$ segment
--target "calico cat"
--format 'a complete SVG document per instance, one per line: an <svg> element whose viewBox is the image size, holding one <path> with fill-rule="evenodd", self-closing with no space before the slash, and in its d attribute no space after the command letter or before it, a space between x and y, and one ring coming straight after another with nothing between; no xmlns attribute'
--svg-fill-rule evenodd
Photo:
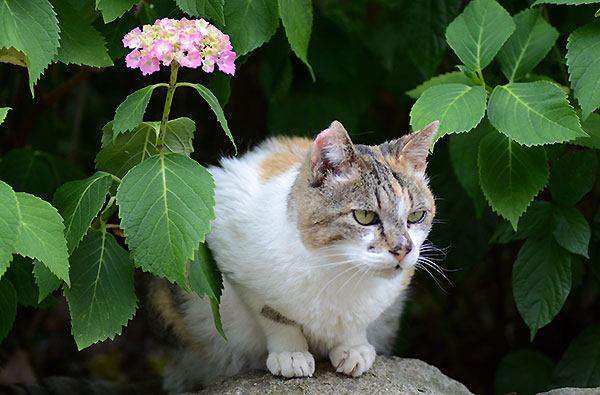
<svg viewBox="0 0 600 395"><path fill-rule="evenodd" d="M184 292L160 279L152 283L149 297L159 317L179 340L178 360L164 371L164 388L171 393L205 387L220 376L229 376L248 369L267 369L275 375L289 377L312 376L315 358L328 358L338 372L357 378L371 367L377 353L389 353L393 344L405 293L415 269L421 248L430 230L435 212L434 200L425 174L426 158L440 122L433 122L417 132L377 146L354 145L341 123L335 121L312 141L304 138L273 138L239 158L223 159L220 167L208 168L216 182L216 217L207 241L224 276L224 287L220 310L227 343L215 330L209 301Z"/></svg>

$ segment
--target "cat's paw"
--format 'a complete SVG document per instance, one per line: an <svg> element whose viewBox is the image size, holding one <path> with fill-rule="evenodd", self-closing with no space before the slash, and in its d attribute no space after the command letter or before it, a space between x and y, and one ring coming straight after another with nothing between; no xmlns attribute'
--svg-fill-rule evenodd
<svg viewBox="0 0 600 395"><path fill-rule="evenodd" d="M273 375L281 375L285 377L299 377L312 376L315 369L315 364L313 356L308 352L272 352L268 354L267 363L267 367Z"/></svg>
<svg viewBox="0 0 600 395"><path fill-rule="evenodd" d="M374 347L369 344L361 344L363 345L348 346L344 345L338 346L332 349L329 354L330 361L337 372L356 377L360 376L370 368L375 360L376 354Z"/></svg>

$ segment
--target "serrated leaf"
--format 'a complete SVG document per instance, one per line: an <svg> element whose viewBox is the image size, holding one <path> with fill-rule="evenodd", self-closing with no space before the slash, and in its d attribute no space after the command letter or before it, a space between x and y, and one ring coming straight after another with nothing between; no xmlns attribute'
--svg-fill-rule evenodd
<svg viewBox="0 0 600 395"><path fill-rule="evenodd" d="M96 7L102 14L103 19L105 24L111 22L120 17L133 7L133 5L139 2L136 0L96 0Z"/></svg>
<svg viewBox="0 0 600 395"><path fill-rule="evenodd" d="M516 27L515 31L501 49L498 54L497 58L502 72L510 82L520 79L527 73L532 70L547 55L559 36L559 32L547 22L546 22L541 13L541 8L536 9L526 9L514 16L514 20Z"/></svg>
<svg viewBox="0 0 600 395"><path fill-rule="evenodd" d="M565 92L559 86L547 81L538 81L527 83L513 83L495 87L488 101L488 117L493 126L507 136L525 146L548 144L572 140L580 136L587 136L579 124L579 119L567 100Z"/></svg>
<svg viewBox="0 0 600 395"><path fill-rule="evenodd" d="M127 96L125 100L120 104L116 110L113 127L113 142L120 133L124 133L134 129L143 121L143 117L154 89L165 84L155 84L140 89Z"/></svg>
<svg viewBox="0 0 600 395"><path fill-rule="evenodd" d="M17 149L9 152L4 156L0 162L0 179L11 185L14 190L18 192L29 192L48 201L51 197L55 187L54 176L48 163L38 152L24 149Z"/></svg>
<svg viewBox="0 0 600 395"><path fill-rule="evenodd" d="M112 178L110 174L103 172L98 172L85 180L73 181L63 184L56 192L54 196L53 203L63 218L65 223L65 234L69 254L71 254L88 230L93 220L98 214L104 204L112 182Z"/></svg>
<svg viewBox="0 0 600 395"><path fill-rule="evenodd" d="M238 56L244 55L259 47L270 39L277 30L279 14L277 0L228 0L224 5L224 15L226 27L226 32L230 36L233 48Z"/></svg>
<svg viewBox="0 0 600 395"><path fill-rule="evenodd" d="M589 135L585 137L579 137L570 143L583 146L590 148L600 149L600 115L595 113L591 113L587 118L581 122L582 129Z"/></svg>
<svg viewBox="0 0 600 395"><path fill-rule="evenodd" d="M521 248L513 267L513 294L518 309L529 328L532 341L539 329L548 324L561 309L571 289L571 258L570 253L559 246L552 236L543 234L528 239Z"/></svg>
<svg viewBox="0 0 600 395"><path fill-rule="evenodd" d="M289 44L296 55L308 68L308 69L314 81L315 79L314 73L311 66L308 61L307 55L312 29L313 15L312 4L312 0L278 0L279 12Z"/></svg>
<svg viewBox="0 0 600 395"><path fill-rule="evenodd" d="M552 388L577 387L600 387L600 325L591 325L582 331L571 343L558 363L555 372Z"/></svg>
<svg viewBox="0 0 600 395"><path fill-rule="evenodd" d="M555 366L555 362L550 357L533 350L523 349L508 353L501 360L496 370L494 384L496 394L507 394L511 393L520 394L536 394L546 391L551 380Z"/></svg>
<svg viewBox="0 0 600 395"><path fill-rule="evenodd" d="M219 303L222 292L223 284L222 277L210 250L205 243L201 243L198 250L195 254L194 260L189 263L189 284L191 289L202 298L206 295L209 297L213 314L216 330L226 339L227 339L223 330L219 310Z"/></svg>
<svg viewBox="0 0 600 395"><path fill-rule="evenodd" d="M224 13L223 15L224 0L176 0L177 6L186 13L191 16L198 17L202 17L213 21L218 24L223 25L225 24Z"/></svg>
<svg viewBox="0 0 600 395"><path fill-rule="evenodd" d="M34 262L34 266L33 270L35 281L38 286L39 290L39 297L38 302L41 302L49 295L54 291L58 289L61 283L60 279L53 274L45 265L40 262L36 260Z"/></svg>
<svg viewBox="0 0 600 395"><path fill-rule="evenodd" d="M157 154L156 143L159 131L160 122L143 122L132 131L119 135L113 143L113 120L103 127L102 147L95 160L98 169L115 175L121 179L133 167L147 158ZM184 117L168 121L163 144L164 153L173 152L179 153L189 156L193 150L192 140L195 129L195 123L191 119Z"/></svg>
<svg viewBox="0 0 600 395"><path fill-rule="evenodd" d="M17 197L12 188L4 182L0 181L0 235L2 235L0 238L0 278L5 273L12 259L12 255L16 250L20 220Z"/></svg>
<svg viewBox="0 0 600 395"><path fill-rule="evenodd" d="M96 67L105 67L112 66L113 62L109 56L104 39L98 31L83 19L79 13L65 0L51 0L56 11L59 23L60 33L59 49L55 59L66 64L86 65Z"/></svg>
<svg viewBox="0 0 600 395"><path fill-rule="evenodd" d="M570 81L574 91L574 95L577 99L582 109L582 119L586 119L590 113L600 107L600 63L598 59L600 58L600 25L596 23L592 23L581 27L571 33L568 38L566 59L568 68Z"/></svg>
<svg viewBox="0 0 600 395"><path fill-rule="evenodd" d="M51 63L57 53L59 45L59 32L58 21L49 1L45 0L1 0L0 5L0 24L1 28L0 39L0 47L8 48L13 47L25 54L29 76L29 84L32 95L34 95L34 86L47 66Z"/></svg>
<svg viewBox="0 0 600 395"><path fill-rule="evenodd" d="M218 121L223 129L225 133L229 138L235 149L237 155L237 147L228 126L227 121L224 114L218 99L214 95L209 89L200 84L189 84L188 86L193 87L202 97L209 105L217 118Z"/></svg>
<svg viewBox="0 0 600 395"><path fill-rule="evenodd" d="M11 107L0 107L0 123L1 125L4 121L7 115L8 111L12 109Z"/></svg>
<svg viewBox="0 0 600 395"><path fill-rule="evenodd" d="M461 14L448 25L446 32L446 40L459 58L471 71L481 71L491 62L505 42L511 35L515 29L515 24L509 13L499 4L493 0L474 0L469 3Z"/></svg>
<svg viewBox="0 0 600 395"><path fill-rule="evenodd" d="M575 207L557 207L555 212L556 224L553 234L558 244L565 249L573 253L588 257L588 249L591 236L591 231L590 226L583 215Z"/></svg>
<svg viewBox="0 0 600 395"><path fill-rule="evenodd" d="M549 169L545 152L542 147L524 147L507 137L494 131L482 139L479 148L479 176L482 189L492 208L503 217L509 220L515 230L520 217L525 211L534 198L548 183Z"/></svg>
<svg viewBox="0 0 600 395"><path fill-rule="evenodd" d="M79 350L108 338L113 339L134 315L137 307L137 300L134 289L134 267L126 250L122 248L110 233L99 231L92 231L87 234L71 257L71 275L72 283L70 287L64 289L64 294L70 309L71 316L72 332Z"/></svg>
<svg viewBox="0 0 600 395"><path fill-rule="evenodd" d="M405 92L408 96L414 99L418 99L424 91L433 86L447 84L463 84L469 86L474 86L475 84L472 80L468 78L465 74L459 71L454 71L435 76L419 85L413 89Z"/></svg>
<svg viewBox="0 0 600 395"><path fill-rule="evenodd" d="M9 279L2 277L0 280L0 342L6 337L11 330L16 317L17 303L17 298L15 289Z"/></svg>
<svg viewBox="0 0 600 395"><path fill-rule="evenodd" d="M439 129L434 139L434 143L440 138L449 133L457 133L470 130L477 126L485 114L486 102L486 91L482 86L470 86L463 84L445 84L429 87L419 98L412 107L410 114L410 123L414 130L419 130L429 123L436 120L440 121Z"/></svg>
<svg viewBox="0 0 600 395"><path fill-rule="evenodd" d="M64 235L64 227L62 219L54 207L45 201L27 193L17 192L16 194L19 207L20 218L19 235L17 242L17 253L41 261L52 273L68 284L70 283L68 270L69 266L66 242Z"/></svg>
<svg viewBox="0 0 600 395"><path fill-rule="evenodd" d="M571 206L577 203L585 195L592 190L595 182L598 165L598 160L597 153L592 150L578 150L568 152L553 163L552 171L550 179L549 187L553 200L562 205L567 206Z"/></svg>
<svg viewBox="0 0 600 395"><path fill-rule="evenodd" d="M214 183L208 171L197 162L181 154L171 153L153 156L131 169L123 179L117 191L117 200L121 225L136 265L147 271L177 282L180 286L185 287L185 263L194 258L194 252L210 230L210 222L214 217Z"/></svg>

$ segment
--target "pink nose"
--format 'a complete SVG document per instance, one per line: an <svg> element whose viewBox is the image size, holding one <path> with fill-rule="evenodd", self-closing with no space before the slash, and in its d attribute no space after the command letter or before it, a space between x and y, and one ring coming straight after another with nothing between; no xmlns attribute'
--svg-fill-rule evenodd
<svg viewBox="0 0 600 395"><path fill-rule="evenodd" d="M397 260L400 261L404 259L406 255L410 253L412 249L412 244L411 240L405 237L401 237L396 244L389 249L389 252L396 257Z"/></svg>

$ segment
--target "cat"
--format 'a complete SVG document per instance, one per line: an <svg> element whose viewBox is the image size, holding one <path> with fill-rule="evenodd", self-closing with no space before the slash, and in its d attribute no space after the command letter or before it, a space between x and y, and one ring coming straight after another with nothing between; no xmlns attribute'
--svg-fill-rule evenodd
<svg viewBox="0 0 600 395"><path fill-rule="evenodd" d="M356 378L371 368L377 353L390 353L395 339L404 297L435 214L434 199L425 173L427 156L440 122L435 121L416 132L377 146L354 145L341 123L335 121L312 140L305 138L273 138L240 157L223 159L218 167L208 168L215 181L216 217L207 241L225 278L220 310L227 342L216 331L208 300L185 292L163 280L156 280L151 284L149 296L158 317L179 341L178 359L164 369L163 382L165 390L174 393L196 389L209 385L221 376L230 376L249 369L268 369L272 374L287 377L312 376L316 359L329 359L336 371Z"/></svg>

